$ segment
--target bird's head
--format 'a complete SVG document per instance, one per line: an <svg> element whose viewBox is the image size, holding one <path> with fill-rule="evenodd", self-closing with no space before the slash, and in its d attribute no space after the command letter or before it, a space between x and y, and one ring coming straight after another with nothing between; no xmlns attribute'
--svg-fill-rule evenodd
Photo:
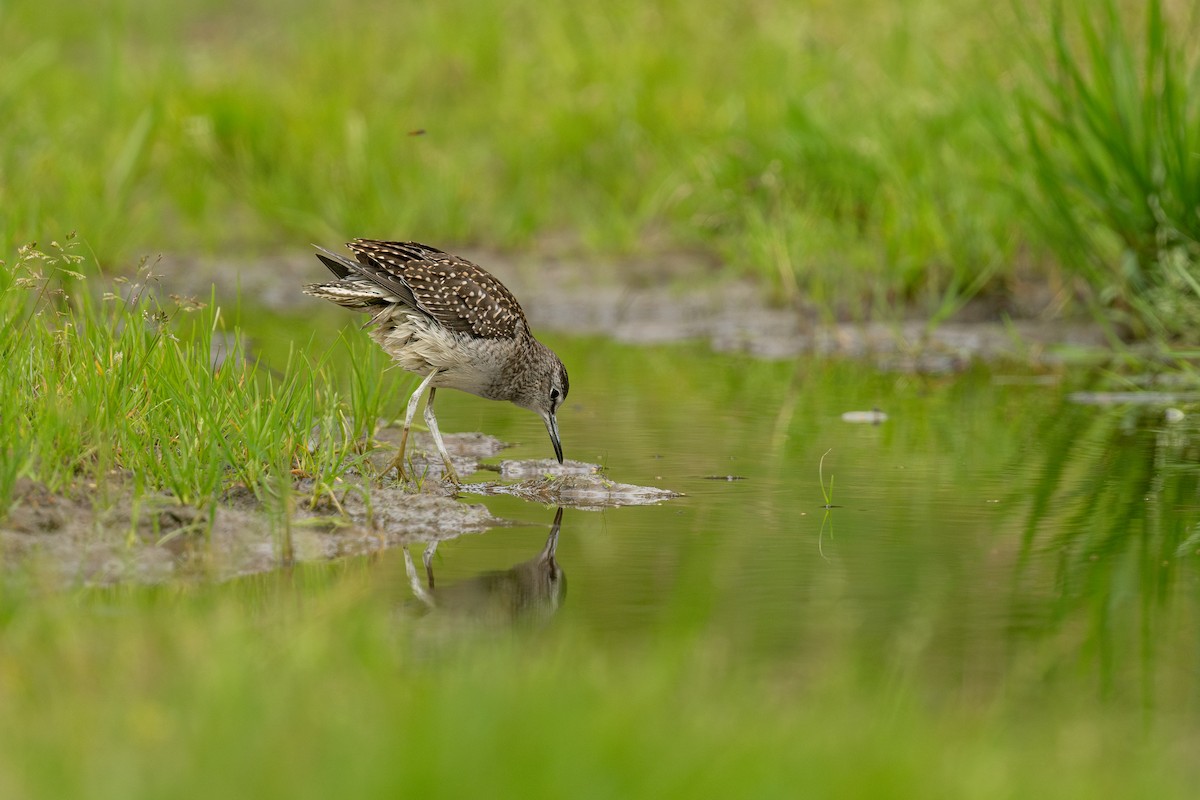
<svg viewBox="0 0 1200 800"><path fill-rule="evenodd" d="M552 351L538 343L539 347L538 357L534 361L536 367L527 371L527 379L519 395L512 400L517 405L535 412L543 419L552 442L558 462L563 463L563 452L555 413L565 400L569 390L569 382L567 372L560 359Z"/></svg>

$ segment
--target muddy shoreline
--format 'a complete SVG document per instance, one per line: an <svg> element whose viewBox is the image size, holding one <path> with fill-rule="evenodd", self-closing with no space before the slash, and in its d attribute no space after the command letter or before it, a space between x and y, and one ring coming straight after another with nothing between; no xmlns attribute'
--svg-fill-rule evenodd
<svg viewBox="0 0 1200 800"><path fill-rule="evenodd" d="M402 484L382 472L391 460L396 432L387 428L376 437L384 444L369 455L375 475L350 475L331 493L315 493L312 478L300 476L292 483L292 495L281 503L267 504L240 485L232 488L210 509L184 505L166 491L134 497L130 475L110 475L102 493L93 485L78 485L65 492L53 492L28 478L18 481L13 506L0 524L1 573L22 569L54 584L108 585L127 582L154 583L183 580L222 580L274 570L297 562L329 560L378 552L384 549L441 542L513 523L494 515L477 498L487 495L506 494L538 503L589 510L664 502L680 495L670 490L621 484L609 479L598 465L568 460L563 466L549 460L489 462L507 446L483 434L447 434L444 440L460 475L472 477L457 488L441 480L442 465L427 434L416 432L410 441L417 484Z"/></svg>

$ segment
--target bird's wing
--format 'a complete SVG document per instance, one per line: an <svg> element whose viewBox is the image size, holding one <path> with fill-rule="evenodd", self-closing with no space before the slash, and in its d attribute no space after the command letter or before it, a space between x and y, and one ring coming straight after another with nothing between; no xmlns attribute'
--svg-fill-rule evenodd
<svg viewBox="0 0 1200 800"><path fill-rule="evenodd" d="M357 258L354 270L395 295L399 301L427 314L446 328L482 338L512 338L527 328L527 320L517 300L499 280L472 262L431 247L413 242L392 242L357 239L347 245Z"/></svg>

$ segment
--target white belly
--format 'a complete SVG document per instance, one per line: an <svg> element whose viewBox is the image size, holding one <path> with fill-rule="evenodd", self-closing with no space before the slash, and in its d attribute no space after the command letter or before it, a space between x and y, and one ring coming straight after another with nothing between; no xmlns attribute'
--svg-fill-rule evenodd
<svg viewBox="0 0 1200 800"><path fill-rule="evenodd" d="M371 332L372 336L400 367L423 377L438 369L439 374L430 385L439 388L453 388L486 397L488 387L492 385L501 365L494 352L502 340L481 340L447 330L423 315L398 309L390 321L384 321Z"/></svg>

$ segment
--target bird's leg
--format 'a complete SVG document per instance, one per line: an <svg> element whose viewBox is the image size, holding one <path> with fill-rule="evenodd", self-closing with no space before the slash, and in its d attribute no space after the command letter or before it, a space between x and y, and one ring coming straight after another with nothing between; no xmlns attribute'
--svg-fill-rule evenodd
<svg viewBox="0 0 1200 800"><path fill-rule="evenodd" d="M422 604L431 609L435 606L432 595L421 584L419 580L410 554L406 545L402 549L407 574L413 594Z"/></svg>
<svg viewBox="0 0 1200 800"><path fill-rule="evenodd" d="M436 388L430 388L424 411L424 419L434 439L438 450L443 460L446 471L445 477L455 484L459 485L459 479L453 467L451 459L444 444L433 409L436 393Z"/></svg>
<svg viewBox="0 0 1200 800"><path fill-rule="evenodd" d="M396 469L400 480L407 481L408 477L404 468L404 458L407 440L412 421L421 396L434 377L438 374L438 370L434 370L429 376L425 378L411 396L407 406L405 420L403 427L398 450L394 459L387 469L384 474L394 468Z"/></svg>
<svg viewBox="0 0 1200 800"><path fill-rule="evenodd" d="M428 588L433 591L435 581L432 566L432 561L437 549L438 542L435 540L428 545L423 554L423 561L426 571Z"/></svg>

